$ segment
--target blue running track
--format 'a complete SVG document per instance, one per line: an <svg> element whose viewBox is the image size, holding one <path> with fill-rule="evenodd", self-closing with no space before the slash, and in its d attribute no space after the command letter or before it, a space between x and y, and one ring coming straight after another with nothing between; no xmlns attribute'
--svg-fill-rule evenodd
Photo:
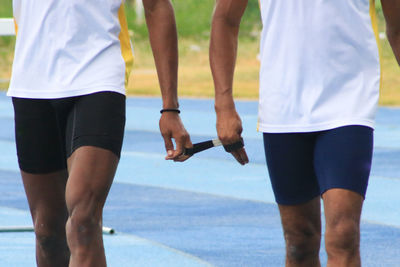
<svg viewBox="0 0 400 267"><path fill-rule="evenodd" d="M237 107L243 121L245 142L251 163L242 167L220 147L198 154L185 163L175 163L164 160L164 145L158 129L159 110L162 102L156 98L128 98L127 103L127 124L121 162L104 211L104 225L113 228L118 232L114 235L104 235L108 266L129 267L134 266L145 267L250 266L284 266L284 245L279 216L273 197L265 164L261 134L256 131L257 115L257 103L252 101L237 101ZM363 266L400 267L400 109L380 108L378 112L373 169L362 218L362 256ZM27 204L18 170L13 133L13 113L10 99L0 92L0 227L32 225ZM182 118L194 142L215 138L215 116L212 100L181 99ZM29 233L0 233L0 267L24 267L35 266L34 251L34 234ZM322 246L321 259L326 266L326 255Z"/></svg>

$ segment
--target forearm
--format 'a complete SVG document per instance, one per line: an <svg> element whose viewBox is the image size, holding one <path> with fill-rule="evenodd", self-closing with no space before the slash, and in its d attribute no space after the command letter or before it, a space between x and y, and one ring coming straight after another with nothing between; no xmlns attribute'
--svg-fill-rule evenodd
<svg viewBox="0 0 400 267"><path fill-rule="evenodd" d="M161 0L159 1L147 1L149 4L144 1L146 20L149 32L149 37L155 61L163 102L163 108L179 108L177 92L178 56L178 48L177 33L174 12L170 0Z"/></svg>
<svg viewBox="0 0 400 267"><path fill-rule="evenodd" d="M396 58L400 66L400 0L381 0L382 8L386 22L386 28L387 36Z"/></svg>
<svg viewBox="0 0 400 267"><path fill-rule="evenodd" d="M393 50L395 56L399 65L400 65L400 29L394 30L390 29L390 27L388 27L387 30L387 34L389 42ZM400 14L399 15L400 17Z"/></svg>
<svg viewBox="0 0 400 267"><path fill-rule="evenodd" d="M210 63L214 81L215 93L215 105L216 109L232 108L234 107L233 98L233 79L237 54L238 34L238 28L234 28L224 23L223 19L214 19L212 29L210 45Z"/></svg>
<svg viewBox="0 0 400 267"><path fill-rule="evenodd" d="M226 0L228 1L218 1L213 18L212 25L210 45L210 64L214 80L215 94L215 107L217 111L234 109L233 92L233 80L237 55L238 37L240 21L248 1Z"/></svg>
<svg viewBox="0 0 400 267"><path fill-rule="evenodd" d="M247 0L217 0L215 11L213 16L210 45L210 64L214 80L215 94L215 109L217 116L217 121L216 126L219 138L224 145L232 144L240 140L243 129L240 117L236 111L233 96L233 81L237 52L239 27L241 19L247 5ZM231 152L231 153L239 163L243 165L249 162L245 149L242 148Z"/></svg>

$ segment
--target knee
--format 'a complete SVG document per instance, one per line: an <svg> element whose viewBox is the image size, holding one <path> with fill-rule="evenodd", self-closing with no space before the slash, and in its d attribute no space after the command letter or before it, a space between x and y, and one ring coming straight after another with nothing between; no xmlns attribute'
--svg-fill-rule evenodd
<svg viewBox="0 0 400 267"><path fill-rule="evenodd" d="M313 259L319 257L320 242L321 236L320 231L316 229L304 228L302 229L297 229L294 231L285 231L286 251L288 260L292 261L297 263L308 262Z"/></svg>
<svg viewBox="0 0 400 267"><path fill-rule="evenodd" d="M48 254L57 254L61 251L67 250L67 246L65 230L65 224L55 226L53 225L39 222L35 224L35 231L36 241L41 250L42 251Z"/></svg>
<svg viewBox="0 0 400 267"><path fill-rule="evenodd" d="M66 227L67 237L70 246L76 246L74 245L83 246L89 245L92 240L93 241L98 234L101 234L101 228L102 208L95 204L99 202L92 198L83 198L85 199L76 200L68 205L69 215Z"/></svg>
<svg viewBox="0 0 400 267"><path fill-rule="evenodd" d="M98 240L102 233L102 216L104 201L103 193L88 189L83 190L84 187L74 187L67 190L66 197L66 202L69 216L66 227L67 238L70 249L81 248L89 246L96 240Z"/></svg>
<svg viewBox="0 0 400 267"><path fill-rule="evenodd" d="M90 213L82 212L77 211L72 213L67 222L67 226L66 227L68 240L73 242L71 243L76 245L76 241L79 244L84 245L88 244L92 240L92 236L96 235L101 229L101 220L95 216Z"/></svg>
<svg viewBox="0 0 400 267"><path fill-rule="evenodd" d="M353 220L349 219L342 219L334 223L327 225L326 234L326 247L328 254L337 253L347 253L351 254L356 252L359 248L359 240L360 236L359 229L359 223Z"/></svg>
<svg viewBox="0 0 400 267"><path fill-rule="evenodd" d="M42 251L44 251L49 254L58 254L60 250L63 250L67 248L66 241L65 237L61 237L55 234L36 234L36 238L38 246L40 247Z"/></svg>

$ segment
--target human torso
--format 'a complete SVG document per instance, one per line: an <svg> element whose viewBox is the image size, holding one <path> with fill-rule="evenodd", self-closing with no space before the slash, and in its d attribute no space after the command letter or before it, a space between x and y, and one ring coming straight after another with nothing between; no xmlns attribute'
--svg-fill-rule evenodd
<svg viewBox="0 0 400 267"><path fill-rule="evenodd" d="M260 98L259 117L259 130L263 132L307 132L325 130L347 125L363 125L373 127L379 92L380 78L379 55L373 25L374 6L370 0L314 0L310 1L288 0L260 0L263 28L261 43Z"/></svg>
<svg viewBox="0 0 400 267"><path fill-rule="evenodd" d="M28 0L13 0L14 15L18 30L11 81L8 94L12 96L34 98L59 98L86 94L101 91L112 91L124 93L125 88L124 84L127 65L132 58L131 51L123 51L123 49L130 49L130 43L123 13L123 0Z"/></svg>

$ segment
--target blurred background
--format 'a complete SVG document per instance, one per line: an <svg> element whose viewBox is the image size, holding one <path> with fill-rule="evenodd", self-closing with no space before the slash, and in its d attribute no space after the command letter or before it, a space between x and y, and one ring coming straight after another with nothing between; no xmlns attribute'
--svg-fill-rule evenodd
<svg viewBox="0 0 400 267"><path fill-rule="evenodd" d="M211 19L215 0L172 0L175 10L179 36L180 63L179 76L179 96L184 97L208 98L213 97L213 86L208 57L208 49ZM259 62L257 58L259 50L259 37L262 26L260 19L258 0L249 0L249 4L242 22L234 88L234 96L244 99L258 99L258 76ZM159 96L159 90L155 67L149 44L146 26L140 0L127 0L125 7L132 41L135 52L135 61L133 70L127 90L129 95ZM380 100L380 105L400 106L400 69L395 60L384 33L385 25L379 0L376 4L379 26L383 76L383 87ZM13 56L13 49L16 37L0 36L0 88L7 88L10 76ZM0 18L12 17L12 0L0 0Z"/></svg>

